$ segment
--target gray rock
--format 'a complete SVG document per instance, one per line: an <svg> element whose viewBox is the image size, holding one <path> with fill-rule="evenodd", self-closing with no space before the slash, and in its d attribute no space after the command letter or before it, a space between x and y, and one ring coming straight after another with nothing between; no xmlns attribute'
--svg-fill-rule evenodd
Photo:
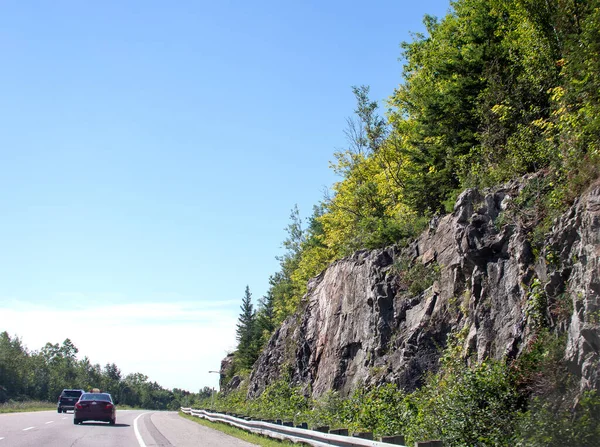
<svg viewBox="0 0 600 447"><path fill-rule="evenodd" d="M393 382L409 391L416 389L423 383L424 373L437 370L441 352L447 344L449 334L465 328L463 354L478 361L488 358L518 357L532 339L536 322L527 313L529 287L535 277L541 282L549 303L543 317L552 330L567 333L568 341L565 356L573 373L580 379L581 389L600 388L600 183L591 188L555 224L540 255L536 258L527 238L528 227L517 219L500 221L508 212L512 200L523 187L523 182L512 182L492 191L467 190L458 197L453 213L436 219L420 237L406 248L394 246L378 250L360 251L347 258L335 262L310 282L302 311L288 318L272 336L256 363L249 380L249 396L257 396L272 382L286 375L317 397L330 390L337 390L346 395L359 384ZM432 286L419 293L411 293L398 266L400 260L431 269L439 265L439 276ZM572 316L557 313L557 304L571 299L573 309Z"/></svg>

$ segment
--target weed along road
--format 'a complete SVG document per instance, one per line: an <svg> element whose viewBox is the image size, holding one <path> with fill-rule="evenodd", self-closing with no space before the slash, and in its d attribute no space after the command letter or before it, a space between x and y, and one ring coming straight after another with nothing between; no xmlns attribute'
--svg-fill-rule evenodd
<svg viewBox="0 0 600 447"><path fill-rule="evenodd" d="M99 422L85 422L81 425L73 425L73 413L59 414L54 411L0 414L0 447L63 447L67 446L88 447L193 447L249 447L253 445L183 418L175 412L132 410L119 410L115 426Z"/></svg>

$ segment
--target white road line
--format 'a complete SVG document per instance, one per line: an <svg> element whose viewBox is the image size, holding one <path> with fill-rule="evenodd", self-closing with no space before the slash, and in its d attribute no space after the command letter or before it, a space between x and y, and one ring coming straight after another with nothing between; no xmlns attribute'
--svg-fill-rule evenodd
<svg viewBox="0 0 600 447"><path fill-rule="evenodd" d="M31 427L29 427L22 430L22 431L26 431L36 428L33 426Z"/></svg>
<svg viewBox="0 0 600 447"><path fill-rule="evenodd" d="M137 423L139 418L144 415L149 413L141 413L134 421L134 431L138 442L140 447L146 447L146 445L143 440L138 429L138 425Z"/></svg>
<svg viewBox="0 0 600 447"><path fill-rule="evenodd" d="M44 424L50 424L54 422L55 421L49 421Z"/></svg>
<svg viewBox="0 0 600 447"><path fill-rule="evenodd" d="M0 440L3 440L4 438L5 437L0 437Z"/></svg>

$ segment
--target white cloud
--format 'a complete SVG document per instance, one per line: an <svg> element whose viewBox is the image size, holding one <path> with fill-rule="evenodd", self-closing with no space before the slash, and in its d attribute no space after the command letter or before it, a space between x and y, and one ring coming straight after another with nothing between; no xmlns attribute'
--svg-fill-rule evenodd
<svg viewBox="0 0 600 447"><path fill-rule="evenodd" d="M61 344L68 337L79 350L79 358L87 356L93 364L115 363L124 375L137 372L142 373L165 388L180 388L195 392L204 386L218 387L218 374L208 374L208 370L219 370L222 358L235 347L235 328L237 316L231 315L229 303L197 303L181 302L118 304L98 305L68 309L59 309L13 301L10 306L0 303L0 314L3 316L0 331L5 330L12 336L18 335L30 351L40 349L48 342Z"/></svg>

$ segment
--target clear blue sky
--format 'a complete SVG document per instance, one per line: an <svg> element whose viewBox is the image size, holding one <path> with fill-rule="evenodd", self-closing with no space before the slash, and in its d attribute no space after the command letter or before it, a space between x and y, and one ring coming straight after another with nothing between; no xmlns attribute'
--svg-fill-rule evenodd
<svg viewBox="0 0 600 447"><path fill-rule="evenodd" d="M204 385L216 386L218 376L207 374L235 344L235 323L246 284L256 300L267 291L269 276L275 272L291 208L297 203L304 218L336 179L328 166L334 151L343 148L345 121L354 111L353 85L371 85L372 99L385 100L401 81L400 43L422 29L423 14L443 16L449 8L449 0L355 2L351 1L217 1L13 1L0 4L0 88L2 100L0 123L0 329L21 337L30 350L40 349L45 342L59 343L67 337L95 363L115 362L124 373L143 372L162 385L196 391ZM91 315L110 328L114 340L108 346L77 321ZM75 323L66 329L62 322L66 316Z"/></svg>

